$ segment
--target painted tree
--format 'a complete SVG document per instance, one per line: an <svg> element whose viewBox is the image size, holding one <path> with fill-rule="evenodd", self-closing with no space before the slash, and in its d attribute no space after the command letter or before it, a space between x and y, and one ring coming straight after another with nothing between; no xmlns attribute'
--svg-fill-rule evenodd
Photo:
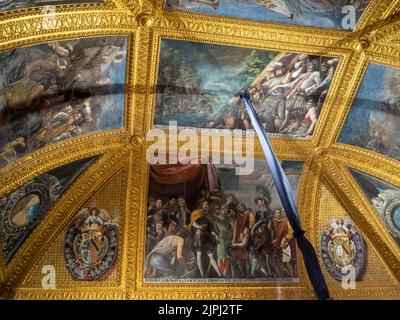
<svg viewBox="0 0 400 320"><path fill-rule="evenodd" d="M256 50L252 50L249 55L245 58L241 67L237 71L237 75L242 81L244 86L249 86L264 69L270 61L274 58L276 54L272 52L262 51Z"/></svg>

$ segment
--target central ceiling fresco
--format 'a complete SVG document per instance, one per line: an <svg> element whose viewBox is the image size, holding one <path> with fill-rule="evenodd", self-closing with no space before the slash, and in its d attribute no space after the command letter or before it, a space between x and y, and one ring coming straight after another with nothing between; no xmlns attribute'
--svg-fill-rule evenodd
<svg viewBox="0 0 400 320"><path fill-rule="evenodd" d="M267 21L283 23L288 23L311 26L316 26L326 28L353 29L355 26L343 25L343 18L348 14L354 14L354 17L347 17L354 20L354 24L361 16L369 4L370 0L203 0L167 0L165 5L169 8L174 8L189 11L248 19L252 19L260 21Z"/></svg>
<svg viewBox="0 0 400 320"><path fill-rule="evenodd" d="M0 1L0 295L11 299L316 299L300 251L258 139L249 144L255 129L240 94L247 91L294 193L304 230L315 250L332 297L336 299L400 299L400 57L400 1L379 0L103 0L34 0ZM347 291L341 284L346 275L342 270L354 270L356 287ZM57 286L42 287L45 270L56 272ZM254 166L247 174L237 174L244 165ZM187 162L172 162L183 153ZM195 141L195 152L187 152ZM218 153L207 153L217 145ZM243 151L254 151L251 157ZM154 159L169 159L158 163Z"/></svg>
<svg viewBox="0 0 400 320"><path fill-rule="evenodd" d="M205 129L250 129L251 125L249 117L243 107L239 94L244 88L250 88L252 101L260 118L268 132L285 134L300 137L311 136L317 124L319 114L322 109L337 67L339 60L331 57L313 56L297 53L281 53L234 47L227 47L198 43L163 40L161 46L157 99L154 124L167 126L169 121L177 121L178 127L195 127Z"/></svg>

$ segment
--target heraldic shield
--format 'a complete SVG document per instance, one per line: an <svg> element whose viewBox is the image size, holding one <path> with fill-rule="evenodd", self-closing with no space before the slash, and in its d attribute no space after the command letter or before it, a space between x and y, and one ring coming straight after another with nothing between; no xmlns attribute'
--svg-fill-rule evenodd
<svg viewBox="0 0 400 320"><path fill-rule="evenodd" d="M356 279L360 280L365 270L366 254L367 256L366 246L361 234L352 221L345 219L331 219L328 223L321 237L321 252L323 260L330 274L336 279L340 281L348 274L350 270L354 268Z"/></svg>
<svg viewBox="0 0 400 320"><path fill-rule="evenodd" d="M83 208L78 214L75 219L66 231L64 249L64 254L67 265L73 277L77 280L85 280L85 281L105 279L111 270L115 262L118 250L118 225L111 221L109 214L103 209L91 208Z"/></svg>

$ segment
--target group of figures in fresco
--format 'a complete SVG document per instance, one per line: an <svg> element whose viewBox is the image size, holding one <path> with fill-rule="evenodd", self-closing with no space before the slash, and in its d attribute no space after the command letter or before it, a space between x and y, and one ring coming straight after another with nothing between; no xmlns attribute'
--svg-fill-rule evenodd
<svg viewBox="0 0 400 320"><path fill-rule="evenodd" d="M0 53L0 166L4 166L15 161L24 155L46 145L64 140L84 133L100 130L118 128L123 126L125 56L126 38L110 37L105 37L58 42L15 49Z"/></svg>
<svg viewBox="0 0 400 320"><path fill-rule="evenodd" d="M256 111L267 132L274 133L308 136L312 135L315 129L321 109L324 103L339 59L333 59L294 54L280 55L278 59L267 67L265 76L259 83L255 83L248 88L250 96ZM230 100L227 106L214 116L208 127L216 128L239 129L237 128L251 129L252 127L249 117L240 97L236 96Z"/></svg>
<svg viewBox="0 0 400 320"><path fill-rule="evenodd" d="M340 20L347 11L343 11L343 7L348 6L352 6L358 18L368 5L371 0L167 0L167 7L200 12L266 21L283 22L289 22L297 24L311 25L323 27L340 28Z"/></svg>
<svg viewBox="0 0 400 320"><path fill-rule="evenodd" d="M171 198L164 203L159 199L149 198L146 251L147 255L145 271L145 277L150 278L154 277L193 278L199 277L208 278L292 278L296 276L295 244L289 227L287 218L283 209L271 210L268 199L260 197L255 199L257 206L256 210L247 207L246 203L228 204L224 203L219 199L199 199L198 208L191 212L187 207L184 197L180 196Z"/></svg>
<svg viewBox="0 0 400 320"><path fill-rule="evenodd" d="M336 70L340 60L333 58L293 53L279 53L241 48L219 46L170 40L162 41L159 82L154 121L156 125L168 125L169 121L177 121L178 126L207 129L252 129L252 125L243 102L239 95L242 90L249 90L253 104L266 130L271 133L275 133L300 136L309 136L313 134L323 105L325 101Z"/></svg>
<svg viewBox="0 0 400 320"><path fill-rule="evenodd" d="M284 210L277 202L275 193L271 196L270 188L265 185L257 185L252 181L253 188L245 190L249 195L246 199L252 199L252 203L245 202L232 192L219 190L211 192L207 189L202 189L194 196L168 195L168 185L163 186L165 193L160 196L149 194L147 216L145 278L150 281L159 279L186 280L204 278L222 281L233 281L244 279L261 281L288 280L297 278L296 251L295 239ZM198 184L200 180L195 180L193 184Z"/></svg>

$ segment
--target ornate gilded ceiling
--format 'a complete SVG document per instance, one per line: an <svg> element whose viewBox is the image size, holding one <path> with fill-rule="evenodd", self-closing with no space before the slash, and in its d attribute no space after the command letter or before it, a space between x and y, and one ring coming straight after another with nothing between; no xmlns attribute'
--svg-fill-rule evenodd
<svg viewBox="0 0 400 320"><path fill-rule="evenodd" d="M172 120L178 133L200 140L201 133L217 138L234 129L236 139L245 141L245 132L251 132L251 124L237 95L242 88L250 88L252 99L293 188L306 233L318 254L333 299L376 298L400 299L400 139L398 134L400 127L400 1L262 0L192 0L16 1L0 0L0 295L21 299L76 299L91 298L114 299L304 299L315 298L297 249L290 241L288 226L257 139L255 146L255 170L251 175L237 176L232 164L148 164L146 152L151 143L146 141L150 128L171 134L167 127ZM208 209L213 214L212 223L218 230L218 243L189 236ZM265 235L261 229L263 205L273 212L270 236L271 251L257 251L257 234ZM184 264L169 265L159 253L182 245L193 250L183 250ZM341 267L354 266L357 280L355 288L345 289L341 284ZM170 155L183 145L182 140L177 146L163 146L158 152ZM236 155L239 151L228 151L221 146L222 154ZM199 152L210 148L200 143ZM46 277L54 271L55 281Z"/></svg>

